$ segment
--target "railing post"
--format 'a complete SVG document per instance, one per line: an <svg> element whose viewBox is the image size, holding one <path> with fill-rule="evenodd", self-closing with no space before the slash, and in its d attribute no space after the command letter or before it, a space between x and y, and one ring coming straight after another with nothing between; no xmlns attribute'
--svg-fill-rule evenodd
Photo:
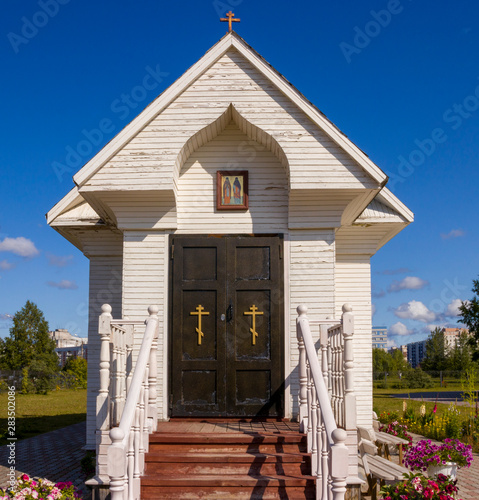
<svg viewBox="0 0 479 500"><path fill-rule="evenodd" d="M346 492L346 480L348 473L348 459L349 451L345 444L347 433L342 429L337 428L333 431L331 436L334 443L331 447L330 464L330 473L332 480L332 496L333 500L343 500Z"/></svg>
<svg viewBox="0 0 479 500"><path fill-rule="evenodd" d="M149 364L149 391L148 412L148 416L151 432L155 432L157 429L158 418L157 401L157 352L158 334L159 328L157 328L152 344L150 353ZM156 306L149 306L148 311L151 318L158 318L157 314L160 309Z"/></svg>
<svg viewBox="0 0 479 500"><path fill-rule="evenodd" d="M126 325L125 329L126 331L125 335L126 337L125 342L126 340L126 394L127 396L130 388L133 373L133 353L132 355L133 350L134 340L134 325Z"/></svg>
<svg viewBox="0 0 479 500"><path fill-rule="evenodd" d="M304 343L299 326L297 324L297 335L299 354L299 382L300 386L299 395L299 414L300 432L306 432L308 425L307 418L308 414L307 401L307 376L306 355ZM305 305L301 305L296 308L299 315L297 322L302 318L306 318L307 308Z"/></svg>
<svg viewBox="0 0 479 500"><path fill-rule="evenodd" d="M110 305L104 304L101 309L102 313L99 318L99 332L101 344L100 347L100 384L99 391L96 402L97 430L109 430L110 426L109 417L109 393L110 371L110 345L111 323L112 317L111 313L112 309Z"/></svg>
<svg viewBox="0 0 479 500"><path fill-rule="evenodd" d="M344 304L342 310L343 310L342 319L342 325L344 348L344 376L345 390L344 403L345 425L345 430L356 430L356 399L354 389L354 362L353 347L354 319L352 311L352 307L348 304Z"/></svg>
<svg viewBox="0 0 479 500"><path fill-rule="evenodd" d="M112 441L112 445L108 449L108 453L107 457L108 461L108 471L110 478L110 483L109 487L111 494L111 500L124 500L125 481L126 471L126 452L123 445L124 432L118 426L110 430L110 437Z"/></svg>

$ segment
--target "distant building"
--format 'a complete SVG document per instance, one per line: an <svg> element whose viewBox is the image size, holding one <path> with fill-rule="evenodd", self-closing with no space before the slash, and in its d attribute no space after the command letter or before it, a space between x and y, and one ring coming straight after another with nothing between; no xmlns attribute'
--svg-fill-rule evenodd
<svg viewBox="0 0 479 500"><path fill-rule="evenodd" d="M444 335L445 351L449 350L455 347L461 335L464 333L468 334L469 333L468 329L462 328L444 328Z"/></svg>
<svg viewBox="0 0 479 500"><path fill-rule="evenodd" d="M426 350L426 340L422 340L424 341L419 341L407 344L407 360L413 368L417 368L425 356Z"/></svg>
<svg viewBox="0 0 479 500"><path fill-rule="evenodd" d="M378 327L372 327L372 348L377 348L387 350L387 335L388 331L386 326L380 326Z"/></svg>
<svg viewBox="0 0 479 500"><path fill-rule="evenodd" d="M407 345L402 345L398 347L393 347L388 350L388 353L392 355L395 350L400 350L402 354L405 361L408 361L408 357L407 353L408 353Z"/></svg>
<svg viewBox="0 0 479 500"><path fill-rule="evenodd" d="M58 356L60 365L63 367L68 359L71 357L81 357L88 360L88 339L75 336L71 334L65 329L57 329L57 330L49 332L49 336L55 341L56 346L55 351Z"/></svg>

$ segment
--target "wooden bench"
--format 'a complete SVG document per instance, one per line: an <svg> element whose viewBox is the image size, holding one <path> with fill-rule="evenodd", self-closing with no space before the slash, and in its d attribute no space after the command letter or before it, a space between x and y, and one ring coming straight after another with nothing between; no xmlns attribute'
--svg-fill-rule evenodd
<svg viewBox="0 0 479 500"><path fill-rule="evenodd" d="M359 426L358 427L358 431L359 439L364 439L375 443L378 448L378 453L381 457L384 453L384 458L390 459L390 446L397 446L399 457L399 464L403 464L403 445L409 444L408 440L383 432L378 431Z"/></svg>
<svg viewBox="0 0 479 500"><path fill-rule="evenodd" d="M380 486L397 482L403 480L403 473L409 473L410 471L404 467L397 465L384 457L380 457L377 453L378 449L376 445L365 439L360 439L359 446L360 457L368 483L368 490L367 495L371 495L372 500L377 500L377 492L378 480Z"/></svg>

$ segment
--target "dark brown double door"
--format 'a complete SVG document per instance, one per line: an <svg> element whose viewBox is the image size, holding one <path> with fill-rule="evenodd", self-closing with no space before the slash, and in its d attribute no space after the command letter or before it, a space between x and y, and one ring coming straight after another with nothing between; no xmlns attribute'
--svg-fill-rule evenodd
<svg viewBox="0 0 479 500"><path fill-rule="evenodd" d="M283 317L282 240L279 236L171 236L172 263L171 382L170 410L172 416L282 416L284 391L283 374Z"/></svg>

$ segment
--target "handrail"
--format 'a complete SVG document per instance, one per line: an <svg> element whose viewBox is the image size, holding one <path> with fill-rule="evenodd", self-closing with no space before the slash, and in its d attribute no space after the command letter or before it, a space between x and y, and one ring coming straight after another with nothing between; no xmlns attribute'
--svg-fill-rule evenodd
<svg viewBox="0 0 479 500"><path fill-rule="evenodd" d="M156 409L151 406L156 404L156 343L159 322L157 314L159 308L151 305L148 309L150 316L145 322L146 326L145 331L126 399L118 427L113 427L109 433L111 444L108 448L107 455L107 468L110 479L110 486L111 500L138 500L140 493L139 484L140 475L144 472L144 455L148 447L148 434L156 429ZM128 486L127 491L124 485Z"/></svg>
<svg viewBox="0 0 479 500"><path fill-rule="evenodd" d="M348 476L348 465L349 451L345 444L347 437L346 431L337 427L330 401L328 391L316 352L307 315L307 306L301 305L296 309L299 315L297 319L297 334L300 354L299 365L300 387L300 421L302 430L308 434L308 450L312 456L312 474L316 476L316 499L325 500L332 498L332 500L344 500L346 491L346 480Z"/></svg>
<svg viewBox="0 0 479 500"><path fill-rule="evenodd" d="M312 338L311 330L309 325L309 321L306 316L307 309L306 306L299 306L297 310L299 314L298 322L301 326L301 332L306 351L307 358L316 390L319 404L323 415L324 423L330 444L333 445L332 435L333 431L337 429L337 427L328 394L328 391L323 379L321 369Z"/></svg>
<svg viewBox="0 0 479 500"><path fill-rule="evenodd" d="M143 383L144 375L149 359L151 348L158 326L158 317L155 315L158 310L146 320L146 325L145 334L140 349L132 379L129 392L120 422L119 428L125 435L122 444L126 444L127 434L132 425L135 414L136 406L140 393L141 386ZM151 308L150 306L149 313Z"/></svg>

